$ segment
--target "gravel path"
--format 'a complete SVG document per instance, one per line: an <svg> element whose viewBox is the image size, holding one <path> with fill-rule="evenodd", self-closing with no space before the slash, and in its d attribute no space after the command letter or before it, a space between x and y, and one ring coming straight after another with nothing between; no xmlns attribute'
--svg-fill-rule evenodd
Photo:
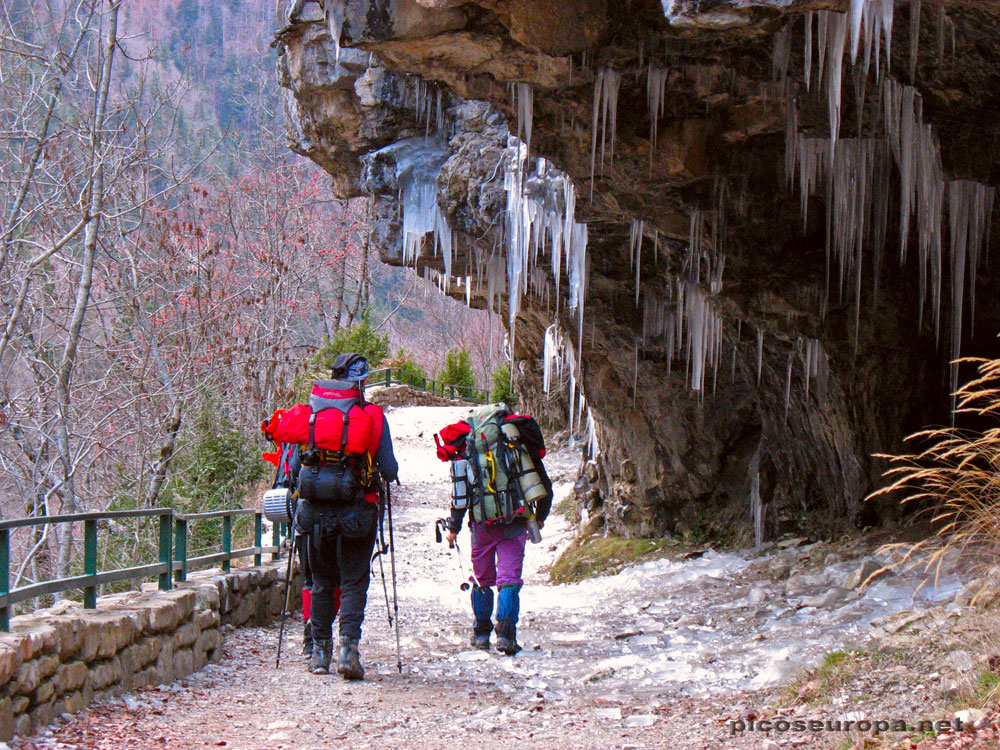
<svg viewBox="0 0 1000 750"><path fill-rule="evenodd" d="M464 414L464 408L410 407L389 411L403 486L393 489L403 673L397 672L395 635L389 626L377 565L371 587L361 651L367 679L359 683L309 674L300 655L301 623L289 622L281 666L274 668L278 626L244 629L226 634L223 660L186 679L92 707L32 738L14 743L16 748L230 748L241 750L328 748L451 748L471 740L494 748L703 750L768 747L760 732L730 737L730 721L743 718L767 700L766 690L789 680L798 668L867 629L875 607L888 608L905 581L888 590L886 600L838 602L827 611L802 605L803 599L830 590L830 576L840 576L857 561L840 563L820 547L814 575L800 574L798 599L790 603L786 583L773 580L781 559L712 553L681 563L660 561L574 586L550 586L544 572L571 539L565 520L554 516L546 526L542 543L528 547L519 639L526 650L514 658L468 649L471 616L458 556L434 541L434 520L448 513L448 469L434 457L432 434ZM577 469L577 453L566 449L550 454L545 463L556 484L557 501L569 491ZM792 733L777 738L783 746L844 747L843 736L830 739ZM468 574L468 532L458 537Z"/></svg>

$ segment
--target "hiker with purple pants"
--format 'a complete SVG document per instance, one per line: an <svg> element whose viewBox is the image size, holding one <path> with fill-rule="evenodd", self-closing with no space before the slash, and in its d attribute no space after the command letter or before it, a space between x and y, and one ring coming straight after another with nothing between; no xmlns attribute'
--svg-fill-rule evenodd
<svg viewBox="0 0 1000 750"><path fill-rule="evenodd" d="M497 650L510 656L521 650L516 640L516 627L519 616L519 592L523 584L522 572L525 549L528 534L526 524L516 522L509 524L489 524L470 522L472 542L472 560L474 577L478 584L472 588L472 606L475 619L471 643L472 647L489 650L490 634L493 630L494 586L497 590ZM464 510L452 509L447 540L453 543L462 525Z"/></svg>
<svg viewBox="0 0 1000 750"><path fill-rule="evenodd" d="M451 462L452 488L452 508L447 524L449 545L453 545L469 509L473 573L471 601L474 618L471 646L489 651L495 598L497 650L507 655L514 655L520 651L516 636L520 605L519 593L523 584L522 571L527 538L542 540L539 532L551 508L552 487L541 461L545 454L544 440L536 421L528 415L512 414L507 404L497 403L473 409L465 420L448 426L435 435L438 458Z"/></svg>

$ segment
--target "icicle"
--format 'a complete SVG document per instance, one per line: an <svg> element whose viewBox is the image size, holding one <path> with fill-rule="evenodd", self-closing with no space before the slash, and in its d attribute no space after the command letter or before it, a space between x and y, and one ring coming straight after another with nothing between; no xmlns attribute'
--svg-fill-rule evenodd
<svg viewBox="0 0 1000 750"><path fill-rule="evenodd" d="M754 527L755 549L759 549L764 543L764 510L760 493L760 449L759 445L750 462L750 493L751 515Z"/></svg>
<svg viewBox="0 0 1000 750"><path fill-rule="evenodd" d="M603 113L602 120L602 157L601 162L603 174L605 144L604 143L604 134L610 125L609 165L613 163L617 128L617 111L621 74L611 69L606 69L602 106Z"/></svg>
<svg viewBox="0 0 1000 750"><path fill-rule="evenodd" d="M466 275L465 277L466 301L467 307L471 307L471 301L472 279L471 275Z"/></svg>
<svg viewBox="0 0 1000 750"><path fill-rule="evenodd" d="M773 45L772 60L772 77L775 81L782 82L786 79L791 56L792 38L792 29L791 22L787 22L779 31L775 33Z"/></svg>
<svg viewBox="0 0 1000 750"><path fill-rule="evenodd" d="M817 83L817 87L822 87L826 70L826 66L825 62L829 43L829 22L832 14L828 12L817 12L817 48L818 52Z"/></svg>
<svg viewBox="0 0 1000 750"><path fill-rule="evenodd" d="M346 4L338 3L331 3L327 11L330 36L334 43L335 47L335 63L339 66L341 54L341 41L343 28L345 8Z"/></svg>
<svg viewBox="0 0 1000 750"><path fill-rule="evenodd" d="M686 350L690 371L690 389L701 393L704 389L706 367L716 365L722 333L721 318L713 308L708 295L698 285L678 282L679 289L683 291L683 304L678 298L678 308L683 314L678 316L686 321Z"/></svg>
<svg viewBox="0 0 1000 750"><path fill-rule="evenodd" d="M609 163L613 163L615 142L617 126L617 108L621 74L606 67L601 69L595 79L592 131L591 172L591 200L593 200L593 188L597 148L597 135L599 119L601 124L601 172L603 176L606 150L609 154ZM610 137L607 135L610 127ZM608 150L608 141L611 142Z"/></svg>
<svg viewBox="0 0 1000 750"><path fill-rule="evenodd" d="M808 11L804 14L805 24L804 61L804 73L805 83L807 91L810 89L812 73L813 47L813 30L815 13L812 11Z"/></svg>
<svg viewBox="0 0 1000 750"><path fill-rule="evenodd" d="M763 351L763 347L764 333L762 329L756 329L757 351L757 382L759 385L762 373Z"/></svg>
<svg viewBox="0 0 1000 750"><path fill-rule="evenodd" d="M551 393L553 375L559 376L558 370L561 351L561 337L557 329L557 324L554 323L545 329L543 341L543 392L547 394Z"/></svg>
<svg viewBox="0 0 1000 750"><path fill-rule="evenodd" d="M527 83L517 83L518 136L526 145L530 153L532 137L533 115L533 90L531 85Z"/></svg>
<svg viewBox="0 0 1000 750"><path fill-rule="evenodd" d="M841 105L844 58L847 30L847 18L842 14L830 13L827 60L828 71L827 76L827 90L829 110L830 128L830 161L834 161L840 129L841 119ZM860 0L852 0L853 4Z"/></svg>
<svg viewBox="0 0 1000 750"><path fill-rule="evenodd" d="M915 84L918 60L919 56L919 38L921 14L921 4L922 0L911 0L910 7L909 54L910 52L909 64L910 80L911 84Z"/></svg>
<svg viewBox="0 0 1000 750"><path fill-rule="evenodd" d="M592 127L592 144L590 162L590 199L593 203L595 173L595 169L597 149L597 139L599 120L604 82L604 70L601 70L598 74L595 79L593 98Z"/></svg>
<svg viewBox="0 0 1000 750"><path fill-rule="evenodd" d="M970 305L974 299L975 278L979 255L988 232L991 212L996 189L968 180L957 180L949 183L948 188L951 260L952 303L951 360L951 391L954 395L958 387L958 360L961 355L961 347L965 290L965 276L968 268Z"/></svg>
<svg viewBox="0 0 1000 750"><path fill-rule="evenodd" d="M633 389L633 396L632 403L634 409L637 397L638 381L639 359L639 346L638 341L635 343L634 366Z"/></svg>
<svg viewBox="0 0 1000 750"><path fill-rule="evenodd" d="M789 354L787 365L784 412L783 421L787 423L791 394L791 385L794 357L794 352Z"/></svg>
<svg viewBox="0 0 1000 750"><path fill-rule="evenodd" d="M635 305L638 307L640 288L641 251L644 231L644 221L640 220L633 220L631 224L630 233L630 269L635 267Z"/></svg>
<svg viewBox="0 0 1000 750"><path fill-rule="evenodd" d="M598 451L599 445L596 430L596 424L590 407L588 405L587 410L587 422L586 426L587 442L587 453L588 457L592 458L596 456Z"/></svg>
<svg viewBox="0 0 1000 750"><path fill-rule="evenodd" d="M885 71L890 71L891 67L894 14L894 0L879 0L880 3L879 14L881 25L881 31L885 39L885 52L886 58ZM877 56L879 47L879 39L876 37L874 44Z"/></svg>
<svg viewBox="0 0 1000 750"><path fill-rule="evenodd" d="M665 68L661 68L650 65L647 74L647 101L650 119L650 173L652 170L654 153L656 149L659 119L664 113L668 72Z"/></svg>
<svg viewBox="0 0 1000 750"><path fill-rule="evenodd" d="M852 63L856 62L861 34L861 27L864 14L870 4L871 0L851 0L850 15L851 43L851 57Z"/></svg>

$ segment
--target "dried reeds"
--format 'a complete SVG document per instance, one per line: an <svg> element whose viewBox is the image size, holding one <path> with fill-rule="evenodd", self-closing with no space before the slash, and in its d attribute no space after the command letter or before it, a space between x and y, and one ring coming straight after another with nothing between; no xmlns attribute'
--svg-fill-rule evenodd
<svg viewBox="0 0 1000 750"><path fill-rule="evenodd" d="M992 548L1000 548L1000 426L982 431L976 431L955 427L923 430L908 437L907 441L931 444L923 452L907 455L881 455L892 464L884 476L891 481L865 499L870 499L902 493L901 503L923 505L922 512L929 512L936 527L934 536L914 544L890 544L881 549L897 556L893 567L915 568L922 565L925 571L939 577L945 556L984 543ZM1000 360L970 359L961 360L978 364L978 376L955 392L955 414L987 418L1000 414Z"/></svg>

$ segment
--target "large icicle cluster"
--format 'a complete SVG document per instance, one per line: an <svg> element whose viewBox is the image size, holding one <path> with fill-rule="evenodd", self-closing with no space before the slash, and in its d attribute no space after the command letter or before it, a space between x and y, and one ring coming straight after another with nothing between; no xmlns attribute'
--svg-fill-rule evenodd
<svg viewBox="0 0 1000 750"><path fill-rule="evenodd" d="M545 331L543 343L543 393L549 394L565 380L568 394L569 410L569 430L572 442L575 431L582 426L585 430L587 455L592 457L596 455L599 447L596 424L592 411L583 393L580 377L580 360L570 337L564 334L557 322L550 325Z"/></svg>
<svg viewBox="0 0 1000 750"><path fill-rule="evenodd" d="M412 103L410 100L408 91L404 101L404 106L409 106L413 108L416 121L424 123L425 137L429 137L432 132L443 133L445 126L445 109L442 88L434 83L429 83L420 76L413 76ZM433 121L434 128L431 127Z"/></svg>
<svg viewBox="0 0 1000 750"><path fill-rule="evenodd" d="M509 320L513 332L522 294L527 292L532 270L541 255L548 254L551 260L553 277L558 298L562 267L564 261L569 285L569 307L578 314L578 341L582 340L582 326L586 289L587 225L575 220L576 202L575 188L569 176L553 167L546 159L529 159L527 145L515 136L509 136L504 181L506 195L506 235Z"/></svg>
<svg viewBox="0 0 1000 750"><path fill-rule="evenodd" d="M817 84L826 84L830 124L828 140L800 134L796 105L789 103L786 148L786 168L790 184L798 181L804 224L809 198L824 189L827 206L827 289L821 312L825 313L831 292L831 267L836 270L839 296L843 298L845 284L853 285L855 345L859 334L862 264L871 262L876 296L888 221L888 191L893 160L899 172L900 216L900 264L905 263L912 232L916 233L920 301L918 325L922 325L925 309L929 309L936 336L940 336L944 278L951 277L951 309L950 352L953 360L960 357L966 294L973 300L979 252L987 244L996 188L965 180L949 181L944 174L939 143L931 125L923 120L922 98L913 86L902 84L886 75L891 57L893 0L853 0L849 15L827 11L808 12L805 19L804 67L807 90L813 82L813 57L818 51ZM840 139L840 103L845 53L843 41L849 28L851 59L857 66L859 131L870 69L873 62L881 110L878 136ZM919 1L910 4L910 73L915 77L920 5ZM776 55L783 52L786 39L776 38ZM952 365L952 383L957 386L957 365ZM887 64L879 66L883 47ZM864 259L864 248L870 248L868 260ZM944 254L947 241L950 257Z"/></svg>
<svg viewBox="0 0 1000 750"><path fill-rule="evenodd" d="M725 256L719 249L715 232L710 239L706 231L704 215L698 208L692 211L689 247L683 264L682 277L670 279L660 293L648 293L644 298L641 345L646 349L654 338L664 338L668 373L677 357L684 356L686 376L691 390L702 393L706 390L707 375L711 369L713 391L722 361L723 319L712 298L721 293ZM633 222L630 253L636 266L640 263L643 222ZM716 220L715 229L720 229Z"/></svg>
<svg viewBox="0 0 1000 750"><path fill-rule="evenodd" d="M723 318L716 308L711 295L703 286L686 279L672 279L659 294L649 293L644 298L642 342L645 349L656 338L664 338L668 373L672 370L673 363L678 357L684 356L686 378L691 390L701 393L706 389L707 375L711 371L713 392L719 367L722 363Z"/></svg>
<svg viewBox="0 0 1000 750"><path fill-rule="evenodd" d="M540 258L548 255L558 304L563 266L568 280L568 308L577 314L577 346L552 327L546 334L545 368L551 368L556 355L564 362L569 379L569 417L571 430L577 426L587 408L588 442L596 448L592 419L580 386L581 353L587 278L587 224L576 221L576 192L570 176L553 167L546 159L529 157L527 144L515 136L509 136L504 181L506 196L506 260L509 321L512 341L516 335L516 321L523 295L531 291L537 296L547 285L537 266ZM546 390L551 384L551 371L546 369Z"/></svg>

